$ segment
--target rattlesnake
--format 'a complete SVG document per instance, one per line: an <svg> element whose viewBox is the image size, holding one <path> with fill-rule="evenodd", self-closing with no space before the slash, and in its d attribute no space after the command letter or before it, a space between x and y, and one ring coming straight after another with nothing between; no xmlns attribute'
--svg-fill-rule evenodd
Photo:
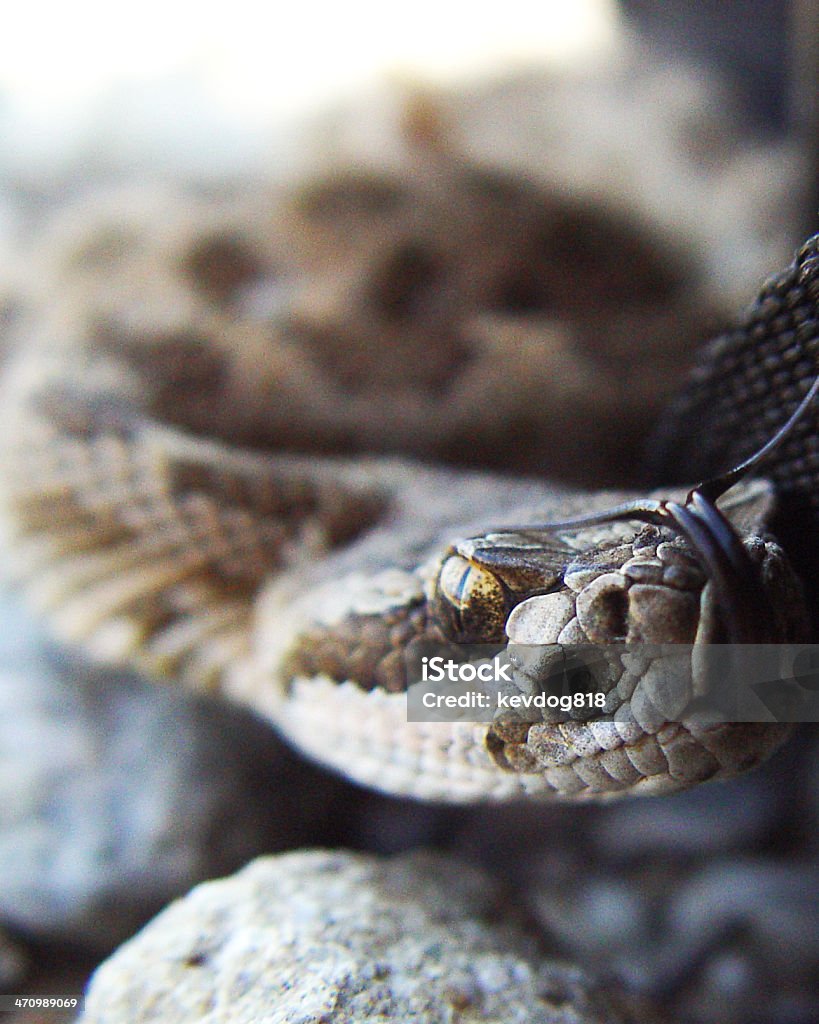
<svg viewBox="0 0 819 1024"><path fill-rule="evenodd" d="M250 703L310 755L354 778L393 793L450 801L555 795L578 799L670 791L745 769L771 753L790 732L785 724L664 721L632 699L639 679L615 676L601 719L432 723L406 720L407 651L424 643L594 643L703 644L713 640L802 641L811 635L802 583L771 531L778 489L796 517L813 472L813 416L805 416L776 460L775 482L739 483L721 506L744 544L749 572L766 608L741 638L732 633L723 593L687 540L653 523L606 522L534 533L526 529L647 497L645 490L581 492L523 476L551 458L565 472L584 450L601 475L621 472L621 456L665 399L657 380L682 377L685 346L665 340L675 315L690 338L702 330L702 306L685 294L682 258L654 259L651 245L626 224L566 201L550 201L526 183L471 167L440 167L410 183L351 175L278 206L275 224L208 203L182 224L173 202L132 201L130 225L109 214L57 246L62 259L43 269L41 293L17 329L26 342L10 363L4 382L0 496L6 563L57 632L100 658ZM739 325L708 349L694 383L671 410L655 446L654 484L722 471L765 441L796 407L815 374L815 245L808 246ZM571 352L554 324L521 316L546 304L575 325ZM625 360L638 330L645 347L631 375L612 379L604 360ZM364 312L340 325L320 315L352 296ZM557 430L548 416L550 401L571 410ZM686 490L665 488L652 497L684 502ZM737 444L734 411L753 427ZM618 431L601 430L597 419L619 413ZM494 471L438 465L459 459ZM377 266L368 277L351 252ZM472 334L454 329L456 307Z"/></svg>

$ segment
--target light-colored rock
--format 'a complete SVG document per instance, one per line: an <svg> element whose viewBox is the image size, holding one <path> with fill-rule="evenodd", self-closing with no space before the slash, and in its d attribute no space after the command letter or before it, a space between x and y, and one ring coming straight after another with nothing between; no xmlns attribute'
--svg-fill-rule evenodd
<svg viewBox="0 0 819 1024"><path fill-rule="evenodd" d="M496 1022L500 1024L601 1024L636 1020L577 968L539 959L533 942L512 922L496 889L475 869L441 856L418 854L387 860L342 852L308 851L257 860L235 876L198 887L184 899L172 905L96 971L89 989L82 1024L194 1024L275 1024L398 1022Z"/></svg>

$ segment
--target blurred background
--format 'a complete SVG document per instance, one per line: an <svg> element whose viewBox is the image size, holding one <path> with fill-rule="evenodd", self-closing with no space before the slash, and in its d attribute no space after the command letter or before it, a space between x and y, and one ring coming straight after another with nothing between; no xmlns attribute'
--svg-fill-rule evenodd
<svg viewBox="0 0 819 1024"><path fill-rule="evenodd" d="M816 5L808 0L644 3L640 0L510 0L501 11L462 3L421 0L410 13L363 0L346 4L271 5L263 9L246 0L227 6L150 0L136 9L121 9L92 0L75 4L37 3L9 10L0 44L0 247L57 195L64 198L104 181L184 177L202 182L257 175L287 177L314 166L318 149L328 158L386 149L385 128L401 89L422 86L478 97L488 84L529 76L526 105L549 104L555 75L572 82L577 99L562 96L564 120L550 146L564 146L563 131L574 133L572 176L620 188L635 168L622 169L622 153L639 146L657 172L630 183L661 216L699 231L702 204L717 205L713 220L735 222L744 203L736 233L719 224L708 244L728 233L731 243L715 262L740 295L750 294L772 249L749 255L759 241L742 236L754 216L756 233L779 236L771 248L786 255L794 241L817 227L814 164ZM506 106L490 103L486 120L462 126L484 158L494 147L499 163L510 159L503 121L516 121L519 98L508 97ZM736 161L731 176L711 173L737 139L747 144L742 159L764 145L780 188L758 167L743 177ZM513 130L528 137L530 173L543 159L532 121ZM690 166L680 174L674 125L689 136ZM540 140L557 115L549 109L541 115ZM704 193L693 186L707 175L711 179Z"/></svg>
<svg viewBox="0 0 819 1024"><path fill-rule="evenodd" d="M195 169L242 171L281 158L279 131L358 93L384 75L423 75L443 84L515 64L544 60L568 62L611 46L617 13L611 0L578 0L574 2L513 0L500 11L459 2L418 1L411 11L362 0L340 5L324 2L295 5L276 3L262 7L247 0L230 4L149 1L129 10L93 0L83 0L70 8L54 3L38 3L10 12L0 45L0 87L4 167L31 170L86 160L153 163Z"/></svg>
<svg viewBox="0 0 819 1024"><path fill-rule="evenodd" d="M81 0L69 8L49 1L8 10L0 47L0 161L4 172L34 178L84 163L184 168L197 172L245 171L287 159L282 128L302 129L306 119L389 78L410 78L451 85L525 66L582 68L621 47L624 36L640 33L649 43L644 59L662 59L710 69L739 101L744 130L773 136L802 130L813 117L815 3L760 0L697 3L686 0L655 4L641 0L512 0L499 10L453 1L419 0L410 13L365 0L344 4L271 5L263 9L247 0L226 5L149 1L129 11L94 0Z"/></svg>

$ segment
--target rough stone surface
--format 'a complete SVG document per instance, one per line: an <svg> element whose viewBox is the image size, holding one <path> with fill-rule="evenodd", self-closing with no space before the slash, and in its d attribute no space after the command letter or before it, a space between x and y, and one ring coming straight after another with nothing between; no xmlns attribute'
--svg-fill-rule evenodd
<svg viewBox="0 0 819 1024"><path fill-rule="evenodd" d="M234 870L254 855L307 841L309 828L323 815L336 784L289 754L268 728L247 714L151 686L130 675L103 673L50 648L30 619L7 598L0 609L0 920L34 938L78 942L107 951L134 931L169 900L200 880Z"/></svg>
<svg viewBox="0 0 819 1024"><path fill-rule="evenodd" d="M636 1020L576 968L539 960L533 944L502 909L498 893L481 873L455 861L427 854L384 860L347 853L307 851L258 860L231 878L203 885L166 910L99 969L90 984L83 1024L222 1022L256 1024L324 1022L478 1022L560 1024L599 1024Z"/></svg>

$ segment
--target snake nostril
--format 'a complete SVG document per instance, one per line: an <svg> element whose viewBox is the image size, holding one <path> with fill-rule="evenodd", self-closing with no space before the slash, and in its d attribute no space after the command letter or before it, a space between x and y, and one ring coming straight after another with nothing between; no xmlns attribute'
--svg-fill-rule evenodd
<svg viewBox="0 0 819 1024"><path fill-rule="evenodd" d="M618 574L604 574L596 579L578 595L576 606L578 621L589 640L594 643L611 643L624 641L628 634L629 599L624 580Z"/></svg>
<svg viewBox="0 0 819 1024"><path fill-rule="evenodd" d="M628 631L628 611L629 605L627 593L620 591L612 591L599 597L596 604L595 613L601 628L613 639L625 638Z"/></svg>

